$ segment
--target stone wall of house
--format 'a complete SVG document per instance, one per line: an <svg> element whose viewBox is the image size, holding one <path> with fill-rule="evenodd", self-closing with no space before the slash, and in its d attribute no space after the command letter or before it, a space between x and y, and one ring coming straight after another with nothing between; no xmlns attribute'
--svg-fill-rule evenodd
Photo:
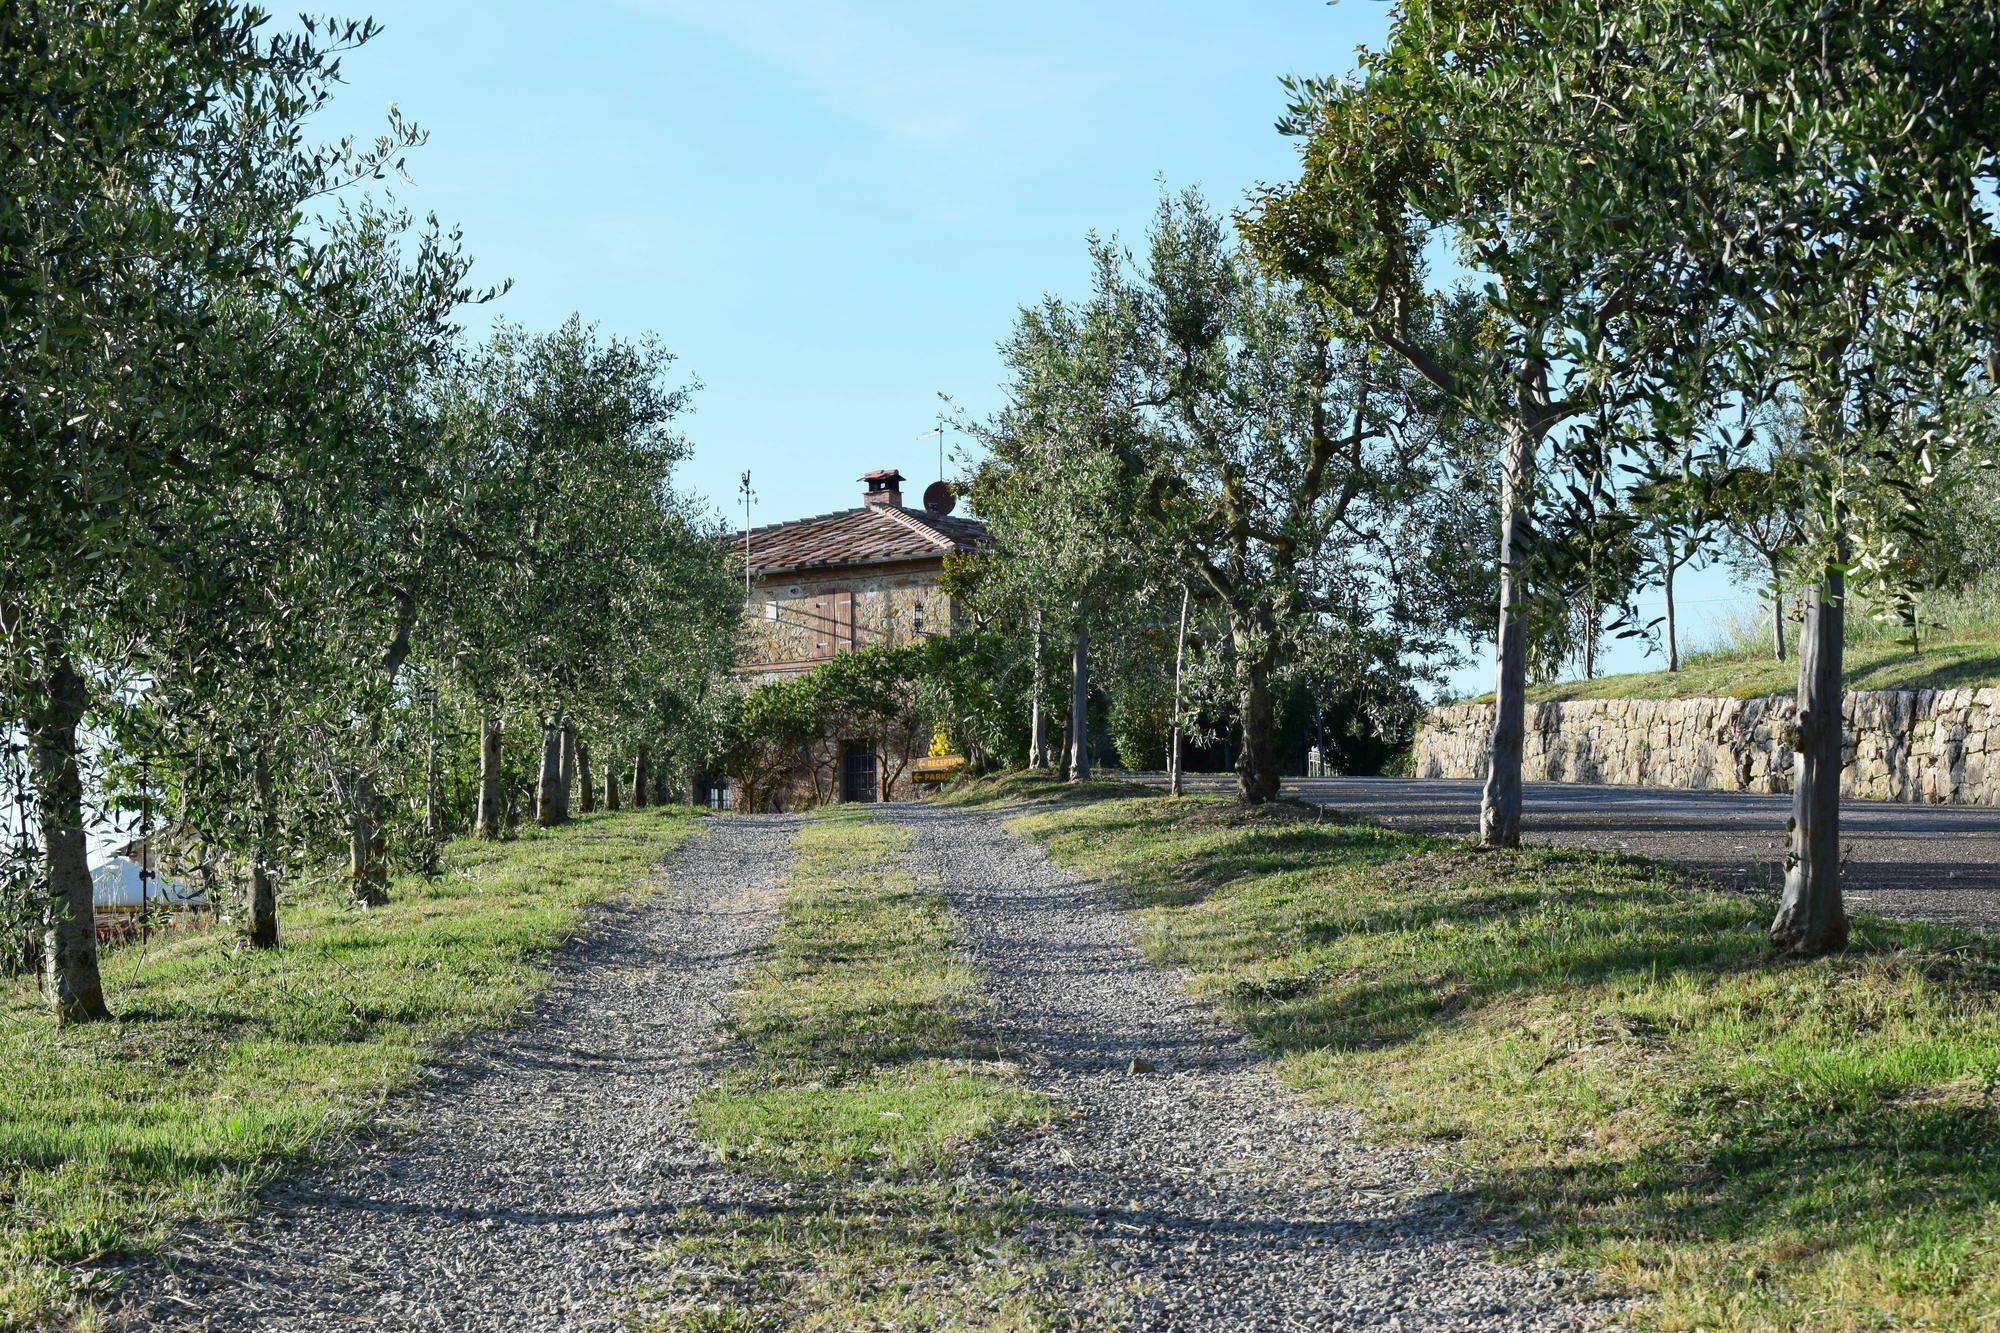
<svg viewBox="0 0 2000 1333"><path fill-rule="evenodd" d="M948 631L952 624L952 602L936 586L942 564L929 563L888 573L878 568L800 577L781 575L756 580L746 611L746 645L739 673L803 669L854 647L907 642L918 635Z"/></svg>
<svg viewBox="0 0 2000 1333"><path fill-rule="evenodd" d="M1528 705L1524 767L1527 779L1780 793L1791 789L1793 755L1787 739L1796 710L1794 698L1782 696L1744 699L1600 700ZM1843 705L1845 767L1842 792L1855 797L1912 802L2000 805L2000 689L1849 692ZM1485 777L1492 705L1471 703L1434 709L1416 737L1413 768L1418 777L1479 779Z"/></svg>

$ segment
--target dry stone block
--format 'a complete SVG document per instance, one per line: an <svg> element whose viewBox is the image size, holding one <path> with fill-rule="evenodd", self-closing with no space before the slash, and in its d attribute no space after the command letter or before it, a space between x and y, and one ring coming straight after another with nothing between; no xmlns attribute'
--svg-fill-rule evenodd
<svg viewBox="0 0 2000 1333"><path fill-rule="evenodd" d="M1796 701L1783 695L1749 699L1603 700L1536 704L1529 709L1524 771L1535 779L1782 793L1790 789L1793 760L1784 737L1796 714ZM1843 790L1868 798L2000 805L2000 757L2000 723L2000 688L1853 692L1843 699ZM1426 777L1480 779L1486 776L1490 705L1454 705L1433 710L1416 737L1413 770Z"/></svg>

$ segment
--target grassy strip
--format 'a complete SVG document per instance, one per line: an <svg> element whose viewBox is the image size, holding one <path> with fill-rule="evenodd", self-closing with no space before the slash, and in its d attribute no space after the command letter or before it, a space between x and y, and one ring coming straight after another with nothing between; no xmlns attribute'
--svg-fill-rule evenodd
<svg viewBox="0 0 2000 1333"><path fill-rule="evenodd" d="M347 907L329 887L301 892L284 903L284 948L273 955L240 952L224 929L184 934L115 949L105 957L106 983L120 1022L57 1032L43 1015L32 982L0 988L0 1325L50 1318L88 1294L65 1265L154 1244L176 1221L236 1214L270 1178L355 1128L441 1044L509 1017L544 979L543 962L577 925L584 907L632 890L664 852L699 827L690 813L661 810L592 817L565 829L498 844L454 843L443 876L431 881L409 875L393 885L390 905L363 913Z"/></svg>
<svg viewBox="0 0 2000 1333"><path fill-rule="evenodd" d="M1367 1108L1379 1133L1431 1141L1471 1187L1528 1224L1534 1247L1655 1295L1637 1319L1663 1328L1992 1328L2000 1317L2000 945L1969 933L1862 917L1845 956L1809 964L1774 962L1761 939L1767 904L1692 888L1665 868L1561 849L1495 855L1284 807L1246 814L1221 801L1092 791L1018 815L1014 825L1065 863L1131 886L1149 957L1189 969L1192 988L1271 1045L1284 1078L1315 1095ZM1047 795L1047 784L1015 777L983 794Z"/></svg>
<svg viewBox="0 0 2000 1333"><path fill-rule="evenodd" d="M1043 1294L1047 1265L1031 1255L1021 1235L1034 1221L1020 1202L977 1192L953 1179L967 1146L982 1136L1047 1121L1052 1108L967 1035L968 1022L984 1004L975 973L956 958L951 918L939 894L918 888L908 870L909 836L851 811L836 811L805 825L775 935L764 958L747 976L735 1025L746 1059L733 1075L698 1099L694 1114L700 1137L740 1169L797 1183L787 1209L687 1217L687 1229L660 1253L682 1307L673 1328L767 1327L765 1312L782 1309L787 1326L830 1329L873 1327L1030 1328L1074 1321Z"/></svg>
<svg viewBox="0 0 2000 1333"><path fill-rule="evenodd" d="M1552 702L1593 699L1666 699L1708 697L1752 697L1793 694L1797 686L1797 661L1778 662L1766 651L1695 652L1686 658L1679 672L1636 673L1533 686L1528 693L1531 701ZM1848 643L1844 653L1844 688L1858 691L1962 688L2000 685L2000 636L1990 630L1965 632L1933 642L1925 640L1920 656L1894 640L1878 639Z"/></svg>

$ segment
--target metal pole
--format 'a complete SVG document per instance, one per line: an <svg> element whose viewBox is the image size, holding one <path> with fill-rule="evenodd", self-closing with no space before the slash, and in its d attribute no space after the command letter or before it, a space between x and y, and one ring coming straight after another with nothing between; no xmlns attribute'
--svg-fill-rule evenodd
<svg viewBox="0 0 2000 1333"><path fill-rule="evenodd" d="M1178 797L1183 792L1183 733L1181 724L1183 664L1190 597L1190 589L1184 584L1182 605L1180 613L1175 662L1173 705L1173 723L1170 756L1170 793Z"/></svg>
<svg viewBox="0 0 2000 1333"><path fill-rule="evenodd" d="M441 790L439 730L439 696L437 680L433 675L427 687L428 719L425 801L426 868L435 873L438 865L438 854L441 841Z"/></svg>
<svg viewBox="0 0 2000 1333"><path fill-rule="evenodd" d="M1036 769L1049 766L1046 711L1044 705L1045 684L1044 675L1044 661L1046 653L1046 639L1041 608L1034 611L1032 642L1030 767Z"/></svg>
<svg viewBox="0 0 2000 1333"><path fill-rule="evenodd" d="M744 506L745 520L744 545L745 567L744 579L746 605L750 602L752 595L751 537L751 507L754 496L751 486L751 474L748 469L741 473L740 490Z"/></svg>

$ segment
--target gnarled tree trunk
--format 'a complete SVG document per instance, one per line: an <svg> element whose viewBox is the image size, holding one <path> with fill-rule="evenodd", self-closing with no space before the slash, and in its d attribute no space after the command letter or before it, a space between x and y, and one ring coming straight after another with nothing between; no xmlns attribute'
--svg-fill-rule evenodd
<svg viewBox="0 0 2000 1333"><path fill-rule="evenodd" d="M1070 732L1072 747L1069 781L1077 783L1088 781L1091 775L1088 728L1088 666L1089 632L1079 603L1072 638L1072 686Z"/></svg>
<svg viewBox="0 0 2000 1333"><path fill-rule="evenodd" d="M1523 792L1522 766L1524 749L1527 629L1522 586L1529 541L1530 503L1533 487L1535 437L1523 421L1510 424L1507 451L1502 468L1499 617L1496 650L1495 716L1489 744L1489 773L1482 793L1481 846L1491 849L1519 847Z"/></svg>
<svg viewBox="0 0 2000 1333"><path fill-rule="evenodd" d="M479 782L476 813L475 836L491 840L500 836L504 817L502 807L502 723L496 712L488 711L481 719Z"/></svg>
<svg viewBox="0 0 2000 1333"><path fill-rule="evenodd" d="M380 906L388 902L387 869L382 853L384 844L380 824L379 797L371 775L363 769L352 776L349 841L350 845L349 896L352 901L362 906Z"/></svg>
<svg viewBox="0 0 2000 1333"><path fill-rule="evenodd" d="M557 795L557 805L562 823L570 819L572 808L572 793L575 783L577 766L575 730L572 724L565 720L560 727L559 769Z"/></svg>
<svg viewBox="0 0 2000 1333"><path fill-rule="evenodd" d="M42 706L30 720L30 746L48 894L42 949L44 991L58 1025L111 1019L103 993L96 947L93 882L88 865L83 810L83 783L77 731L87 704L87 683L75 668L64 645L51 644L45 661Z"/></svg>
<svg viewBox="0 0 2000 1333"><path fill-rule="evenodd" d="M1781 951L1812 957L1845 947L1849 933L1839 882L1839 807L1843 749L1842 682L1844 620L1844 580L1839 566L1828 566L1822 582L1807 590L1800 644L1795 778L1785 881L1779 909L1769 930L1771 943Z"/></svg>
<svg viewBox="0 0 2000 1333"><path fill-rule="evenodd" d="M562 782L562 727L553 717L542 720L543 731L535 818L538 826L549 827L562 823L565 817Z"/></svg>
<svg viewBox="0 0 2000 1333"><path fill-rule="evenodd" d="M613 763L607 762L604 767L603 781L604 793L604 807L607 812L617 812L620 808L620 797L616 771Z"/></svg>
<svg viewBox="0 0 2000 1333"><path fill-rule="evenodd" d="M585 814L592 813L596 807L594 780L587 743L572 730L579 812Z"/></svg>
<svg viewBox="0 0 2000 1333"><path fill-rule="evenodd" d="M245 899L246 910L244 940L246 947L256 950L275 950L279 944L275 896L275 877L270 867L261 860L251 865Z"/></svg>
<svg viewBox="0 0 2000 1333"><path fill-rule="evenodd" d="M649 802L648 781L648 763L647 746L641 745L636 748L631 786L632 790L632 808L637 809L647 808Z"/></svg>
<svg viewBox="0 0 2000 1333"><path fill-rule="evenodd" d="M1275 742L1275 702L1271 686L1271 665L1265 654L1238 656L1239 707L1241 712L1242 742L1236 765L1240 800L1251 804L1265 803L1275 798L1279 788Z"/></svg>
<svg viewBox="0 0 2000 1333"><path fill-rule="evenodd" d="M259 746L253 772L256 796L259 803L259 835L245 890L244 944L252 950L276 949L279 942L275 893L275 873L272 867L275 820L273 786L266 748Z"/></svg>

